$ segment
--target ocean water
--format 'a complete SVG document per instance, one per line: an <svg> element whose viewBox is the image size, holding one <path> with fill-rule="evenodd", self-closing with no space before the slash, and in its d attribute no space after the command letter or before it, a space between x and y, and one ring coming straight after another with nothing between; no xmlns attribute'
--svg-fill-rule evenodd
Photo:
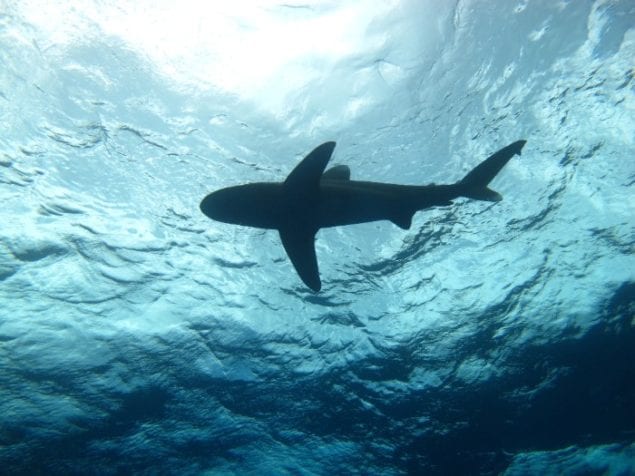
<svg viewBox="0 0 635 476"><path fill-rule="evenodd" d="M0 474L128 474L291 475L378 474L635 475L635 4L630 0L543 0L263 1L0 0ZM518 139L528 140L521 157L514 157L491 185L505 197L498 204L466 200L417 213L409 231L386 221L321 230L316 245L323 287L316 295L295 274L276 233L209 221L197 208L201 199L214 189L254 181L281 181L306 153L325 140L338 141L331 164L349 164L354 179L406 184L453 183L491 153Z"/></svg>

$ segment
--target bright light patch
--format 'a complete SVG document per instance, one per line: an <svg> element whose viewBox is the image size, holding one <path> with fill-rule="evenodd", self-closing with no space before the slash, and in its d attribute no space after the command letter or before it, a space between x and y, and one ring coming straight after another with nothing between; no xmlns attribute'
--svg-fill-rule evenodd
<svg viewBox="0 0 635 476"><path fill-rule="evenodd" d="M84 41L94 41L95 24L101 34L121 39L131 50L149 61L154 69L177 84L200 91L211 88L249 99L259 97L265 90L276 96L284 96L286 91L295 90L327 73L337 62L363 50L381 47L383 39L377 36L368 39L366 29L373 19L384 15L394 6L389 2L334 4L329 6L323 2L304 2L300 5L273 6L269 1L257 0L225 2L148 0L129 2L96 3L83 0L69 1L60 4L33 0L21 3L19 7L25 20L40 30L44 45L68 48Z"/></svg>

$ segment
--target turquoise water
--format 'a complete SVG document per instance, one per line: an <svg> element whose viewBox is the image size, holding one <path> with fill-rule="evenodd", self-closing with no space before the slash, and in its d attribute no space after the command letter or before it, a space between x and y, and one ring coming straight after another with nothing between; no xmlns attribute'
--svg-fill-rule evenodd
<svg viewBox="0 0 635 476"><path fill-rule="evenodd" d="M506 1L300 2L240 1L214 6L212 2L0 1L0 401L0 473L17 474L635 474L635 82L635 6L629 1ZM505 198L496 204L459 199L454 205L418 212L409 231L386 221L321 230L316 242L323 291L317 294L304 287L286 256L277 233L216 223L201 215L197 204L210 191L240 183L283 180L304 155L323 141L338 141L331 164L349 164L353 179L418 185L455 182L491 153L518 139L528 140L521 157L514 157L491 185Z"/></svg>

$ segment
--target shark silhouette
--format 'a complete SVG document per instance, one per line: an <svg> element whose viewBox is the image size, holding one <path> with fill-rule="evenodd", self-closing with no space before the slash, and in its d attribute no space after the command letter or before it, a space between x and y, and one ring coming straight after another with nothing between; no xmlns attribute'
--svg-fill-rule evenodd
<svg viewBox="0 0 635 476"><path fill-rule="evenodd" d="M335 142L327 142L317 147L298 164L283 182L253 183L221 189L206 196L200 203L200 209L209 218L226 223L266 229L278 230L281 241L295 269L302 280L308 287L317 292L322 288L314 246L315 234L322 228L382 220L389 220L403 229L409 229L414 212L431 207L450 205L454 199L461 197L489 201L498 201L502 199L501 195L487 187L489 183L515 154L520 155L526 140L518 140L490 156L466 175L462 180L454 184L413 186L350 180L350 169L343 164L324 171L335 147Z"/></svg>

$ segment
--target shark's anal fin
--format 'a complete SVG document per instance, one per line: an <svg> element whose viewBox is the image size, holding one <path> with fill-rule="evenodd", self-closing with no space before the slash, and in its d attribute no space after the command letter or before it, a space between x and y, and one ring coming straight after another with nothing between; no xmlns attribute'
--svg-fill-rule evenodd
<svg viewBox="0 0 635 476"><path fill-rule="evenodd" d="M321 284L318 267L314 244L315 235L318 230L302 228L303 227L293 228L290 227L279 230L279 235L286 252L299 276L307 286L317 293L321 288Z"/></svg>
<svg viewBox="0 0 635 476"><path fill-rule="evenodd" d="M292 171L287 177L284 183L286 189L293 193L299 193L304 194L306 193L317 192L320 180L336 145L336 142L326 142L317 147L304 158Z"/></svg>
<svg viewBox="0 0 635 476"><path fill-rule="evenodd" d="M409 229L411 226L413 216L415 212L411 210L401 209L392 214L389 220L401 228L405 230Z"/></svg>
<svg viewBox="0 0 635 476"><path fill-rule="evenodd" d="M345 181L350 180L350 175L351 175L349 166L344 165L338 165L329 169L322 175L321 180L341 180Z"/></svg>

